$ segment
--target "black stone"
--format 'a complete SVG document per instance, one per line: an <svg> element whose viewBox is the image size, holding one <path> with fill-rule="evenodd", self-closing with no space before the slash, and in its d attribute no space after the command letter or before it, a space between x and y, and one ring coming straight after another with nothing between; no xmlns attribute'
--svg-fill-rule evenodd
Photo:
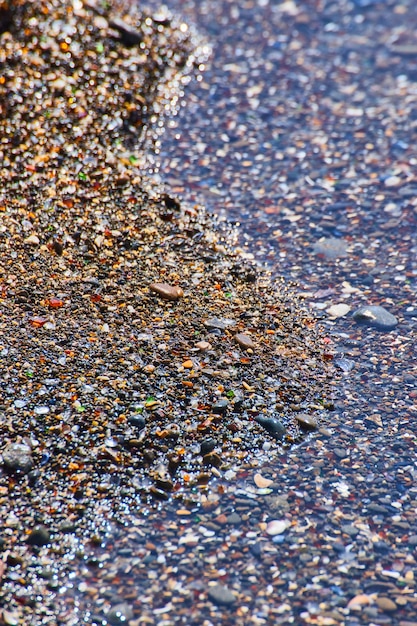
<svg viewBox="0 0 417 626"><path fill-rule="evenodd" d="M250 550L253 555L258 558L260 558L262 555L262 546L260 542L255 542L257 543L250 544Z"/></svg>
<svg viewBox="0 0 417 626"><path fill-rule="evenodd" d="M146 425L146 421L144 417L142 415L138 414L133 414L128 417L128 423L132 426L139 430L142 430Z"/></svg>
<svg viewBox="0 0 417 626"><path fill-rule="evenodd" d="M212 438L210 437L203 440L200 445L200 454L204 456L205 455L209 453L216 447L216 443L218 443Z"/></svg>
<svg viewBox="0 0 417 626"><path fill-rule="evenodd" d="M28 474L28 482L31 487L34 487L38 481L41 475L39 470L31 470Z"/></svg>
<svg viewBox="0 0 417 626"><path fill-rule="evenodd" d="M50 543L50 534L47 528L43 526L37 526L32 530L27 539L27 543L30 545L37 546L41 547Z"/></svg>
<svg viewBox="0 0 417 626"><path fill-rule="evenodd" d="M212 406L212 412L216 414L222 414L226 412L229 404L229 401L225 399L221 399L214 404Z"/></svg>
<svg viewBox="0 0 417 626"><path fill-rule="evenodd" d="M276 418L271 417L257 416L254 420L263 427L268 433L276 438L282 438L286 431L286 429L282 422Z"/></svg>

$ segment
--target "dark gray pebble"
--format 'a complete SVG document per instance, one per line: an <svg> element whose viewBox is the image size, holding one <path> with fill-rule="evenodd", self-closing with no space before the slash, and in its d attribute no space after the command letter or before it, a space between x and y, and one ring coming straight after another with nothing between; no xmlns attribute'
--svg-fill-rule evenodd
<svg viewBox="0 0 417 626"><path fill-rule="evenodd" d="M22 443L18 443L14 442L7 445L2 454L5 468L10 471L19 471L23 473L29 472L33 466L32 453L30 446Z"/></svg>
<svg viewBox="0 0 417 626"><path fill-rule="evenodd" d="M389 513L390 512L387 507L375 503L371 503L367 505L367 507L368 511L372 513L385 515Z"/></svg>
<svg viewBox="0 0 417 626"><path fill-rule="evenodd" d="M227 516L227 521L228 523L236 526L241 524L242 520L241 516L235 512L234 512Z"/></svg>
<svg viewBox="0 0 417 626"><path fill-rule="evenodd" d="M146 422L145 418L141 415L135 414L133 414L128 417L128 423L132 426L136 428L137 430L141 430L145 428Z"/></svg>
<svg viewBox="0 0 417 626"><path fill-rule="evenodd" d="M417 535L412 535L410 536L409 537L407 542L409 544L407 545L414 546L412 547L417 546Z"/></svg>
<svg viewBox="0 0 417 626"><path fill-rule="evenodd" d="M50 534L48 530L45 526L37 526L32 530L27 538L27 543L30 545L37 546L41 547L50 543Z"/></svg>
<svg viewBox="0 0 417 626"><path fill-rule="evenodd" d="M221 414L225 413L228 407L229 403L229 401L225 399L221 399L216 402L216 403L212 405L212 412L216 414Z"/></svg>
<svg viewBox="0 0 417 626"><path fill-rule="evenodd" d="M213 451L213 450L216 446L216 440L211 437L208 437L201 442L200 449L200 454L204 456L205 455Z"/></svg>
<svg viewBox="0 0 417 626"><path fill-rule="evenodd" d="M255 557L260 558L262 555L262 546L260 542L256 542L254 543L249 545L250 551Z"/></svg>
<svg viewBox="0 0 417 626"><path fill-rule="evenodd" d="M34 487L37 483L41 475L39 470L32 470L28 473L27 478L28 476L28 482L31 487Z"/></svg>
<svg viewBox="0 0 417 626"><path fill-rule="evenodd" d="M391 547L390 545L383 541L378 541L373 544L373 548L375 552L382 554L386 554L391 551Z"/></svg>
<svg viewBox="0 0 417 626"><path fill-rule="evenodd" d="M254 499L249 498L247 499L239 498L239 497L235 499L235 508L238 510L245 510L249 508L254 508L258 506L258 502Z"/></svg>
<svg viewBox="0 0 417 626"><path fill-rule="evenodd" d="M263 427L268 433L277 438L281 438L285 434L286 430L285 426L277 418L261 416L255 417L255 421Z"/></svg>
<svg viewBox="0 0 417 626"><path fill-rule="evenodd" d="M372 580L367 584L364 585L364 591L369 594L385 592L386 593L392 592L396 587L392 583L381 581Z"/></svg>
<svg viewBox="0 0 417 626"><path fill-rule="evenodd" d="M222 330L218 328L211 328L210 327L209 332L211 335L220 336L222 335Z"/></svg>
<svg viewBox="0 0 417 626"><path fill-rule="evenodd" d="M355 537L359 534L359 530L354 526L349 524L346 524L341 527L342 532L350 536L351 537Z"/></svg>
<svg viewBox="0 0 417 626"><path fill-rule="evenodd" d="M208 593L209 599L214 603L218 605L224 605L226 606L234 604L236 602L236 598L232 592L226 587L220 584L218 584L209 588Z"/></svg>
<svg viewBox="0 0 417 626"><path fill-rule="evenodd" d="M333 451L334 455L338 458L341 459L345 458L348 454L348 453L345 449L341 448L334 448Z"/></svg>
<svg viewBox="0 0 417 626"><path fill-rule="evenodd" d="M126 626L129 621L133 618L133 612L130 606L125 603L121 603L112 607L107 615L107 622L112 626Z"/></svg>
<svg viewBox="0 0 417 626"><path fill-rule="evenodd" d="M332 548L336 553L341 554L345 551L345 546L342 542L338 541L334 541L332 544Z"/></svg>
<svg viewBox="0 0 417 626"><path fill-rule="evenodd" d="M377 328L380 330L391 330L397 326L398 322L397 318L386 310L384 307L377 305L362 306L352 314L356 322Z"/></svg>

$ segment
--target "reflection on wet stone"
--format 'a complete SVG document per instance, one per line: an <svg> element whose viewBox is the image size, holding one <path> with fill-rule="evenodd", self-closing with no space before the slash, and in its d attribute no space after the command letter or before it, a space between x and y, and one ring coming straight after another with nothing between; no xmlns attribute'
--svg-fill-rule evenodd
<svg viewBox="0 0 417 626"><path fill-rule="evenodd" d="M397 318L383 307L378 305L370 305L361 307L353 313L354 320L361 323L378 328L378 329L388 331L393 329L397 326L398 322Z"/></svg>

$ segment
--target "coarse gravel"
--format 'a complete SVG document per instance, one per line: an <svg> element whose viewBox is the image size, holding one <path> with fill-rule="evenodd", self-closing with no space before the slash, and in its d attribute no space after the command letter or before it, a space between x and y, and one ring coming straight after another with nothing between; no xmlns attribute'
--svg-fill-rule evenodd
<svg viewBox="0 0 417 626"><path fill-rule="evenodd" d="M52 187L65 204L74 196L74 206L51 205L63 216L56 236L44 230L59 220L17 203L6 211L10 247L18 253L9 263L17 284L1 302L6 333L8 374L2 437L4 447L19 442L31 449L28 473L2 472L1 518L6 520L1 537L2 619L7 624L104 624L123 619L135 624L239 625L258 624L384 625L407 626L417 623L416 566L416 307L415 60L416 8L411 0L288 1L170 1L197 25L214 49L208 64L206 43L195 38L190 46L185 24L154 8L148 34L158 70L150 68L148 107L163 100L172 112L193 67L180 68L165 47L179 46L202 75L188 87L188 104L160 146L158 132L137 115L133 144L115 95L110 108L120 128L106 128L101 118L83 129L85 139L71 138L76 148L60 163L52 159L52 177L20 167L17 179L36 188L34 207ZM95 72L107 34L121 57L121 73L137 44L141 22L119 5L112 33L91 34L91 72ZM355 310L381 306L399 322L390 330L354 321ZM274 328L255 313L279 296L279 326ZM80 144L106 166L100 168L101 189L88 186L98 165L78 158ZM255 418L283 421L287 430L283 438L272 437ZM201 198L208 207L243 223L238 231L200 209ZM304 307L275 279L297 280ZM159 159L166 188L143 176L144 168L155 169ZM251 253L270 267L270 278L251 265ZM190 397L213 392L207 404L193 406ZM175 382L195 385L168 391L166 372ZM236 600L230 605L216 603L213 590ZM173 301L150 287L163 284L166 294L185 293ZM47 140L56 148L56 123L48 128ZM182 415L197 416L184 436ZM253 341L255 348L237 342L238 333ZM288 431L290 416L304 431ZM87 108L99 113L93 91ZM30 536L41 542L49 534L49 544L29 545ZM70 274L48 277L55 266ZM157 124L164 107L156 107L154 120ZM243 253L228 244L234 236ZM145 459L148 444L157 456ZM100 150L110 143L114 157ZM161 72L168 57L172 72ZM61 4L42 3L57 12ZM204 432L192 429L204 419ZM280 348L271 358L270 342ZM132 324L147 315L144 327ZM70 169L70 182L59 177ZM134 393L134 411L127 411Z"/></svg>
<svg viewBox="0 0 417 626"><path fill-rule="evenodd" d="M22 2L0 4L1 223L0 418L2 463L0 481L1 549L1 620L6 624L65 624L170 623L170 611L178 622L203 623L207 619L223 619L209 598L219 607L235 605L244 618L252 584L240 590L236 576L228 583L206 542L219 549L222 536L231 547L244 532L233 528L249 521L255 535L231 557L237 562L249 551L267 528L253 493L241 484L261 462L284 462L312 427L326 436L338 380L332 340L317 328L315 317L299 302L290 286L259 269L237 243L234 227L208 214L201 206L179 201L143 172L146 154L156 150L164 120L176 110L184 86L207 58L207 46L184 25L158 13L142 14L122 3ZM227 516L216 509L231 485L235 501ZM272 498L280 479L271 474L270 487L259 487L259 496ZM308 422L296 418L301 411L312 419ZM204 551L203 561L193 556Z"/></svg>

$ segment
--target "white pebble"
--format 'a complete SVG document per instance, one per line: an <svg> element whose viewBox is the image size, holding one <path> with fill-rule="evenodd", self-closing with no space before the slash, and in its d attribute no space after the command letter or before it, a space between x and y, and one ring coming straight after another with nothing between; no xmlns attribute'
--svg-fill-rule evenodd
<svg viewBox="0 0 417 626"><path fill-rule="evenodd" d="M268 523L266 530L267 534L271 536L275 536L283 533L288 527L288 522L285 520L273 520Z"/></svg>
<svg viewBox="0 0 417 626"><path fill-rule="evenodd" d="M334 317L336 318L345 316L346 314L350 312L351 308L350 306L344 303L339 303L331 306L326 310L329 315L329 316Z"/></svg>

